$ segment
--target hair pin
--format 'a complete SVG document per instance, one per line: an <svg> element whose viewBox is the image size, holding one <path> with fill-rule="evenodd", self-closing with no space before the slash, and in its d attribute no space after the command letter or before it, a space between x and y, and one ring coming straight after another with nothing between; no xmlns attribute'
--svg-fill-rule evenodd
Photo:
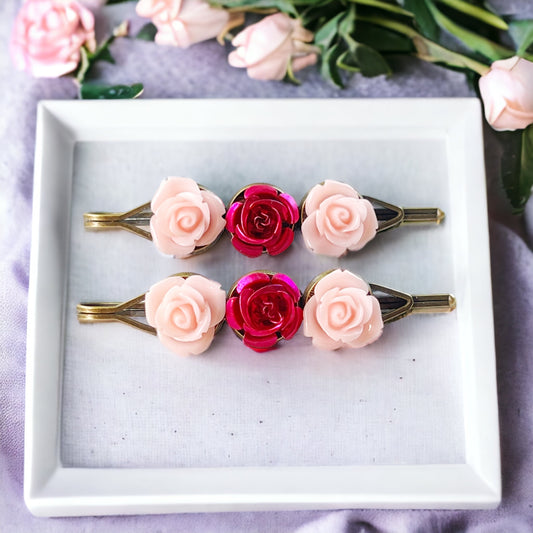
<svg viewBox="0 0 533 533"><path fill-rule="evenodd" d="M77 305L77 314L79 322L86 323L118 321L152 334L157 335L164 346L173 352L182 355L198 354L204 352L210 345L214 336L220 329L224 323L226 295L220 284L198 274L183 272L165 279L155 284L144 294L122 303L82 303ZM138 319L145 317L146 323Z"/></svg>
<svg viewBox="0 0 533 533"><path fill-rule="evenodd" d="M221 199L210 191L190 178L176 177L169 177L161 183L151 202L142 205L129 211L118 213L93 212L84 214L84 225L86 229L97 230L123 229L154 242L155 246L164 254L180 258L184 258L204 252L212 246L220 237L225 226L225 206ZM148 225L150 230L145 229Z"/></svg>
<svg viewBox="0 0 533 533"><path fill-rule="evenodd" d="M78 320L83 323L118 321L157 336L168 349L180 355L199 354L207 349L226 318L227 323L246 346L258 352L265 352L275 347L279 341L293 338L303 322L305 336L311 337L314 346L321 349L334 350L344 347L359 348L376 341L381 335L384 324L418 313L448 313L456 308L455 298L448 294L421 295L415 296L379 285L369 284L349 271L338 269L322 273L311 281L302 295L295 282L286 274L263 270L253 271L243 276L232 285L227 298L219 283L193 273L180 273L156 283L144 294L122 303L82 303L77 306Z"/></svg>
<svg viewBox="0 0 533 533"><path fill-rule="evenodd" d="M304 335L311 338L314 346L322 349L333 350L345 347L359 348L374 342L381 336L384 324L395 321L414 313L447 313L456 309L456 300L451 294L412 295L377 284L368 284L360 277L346 270L338 269L322 273L311 281L304 292L304 309L303 313Z"/></svg>
<svg viewBox="0 0 533 533"><path fill-rule="evenodd" d="M311 189L304 198L301 204L301 230L306 247L315 253L335 257L339 257L349 251L357 251L361 249L379 233L407 224L416 223L440 223L445 217L444 212L438 208L404 208L367 196L362 196L348 184L332 180L326 180Z"/></svg>

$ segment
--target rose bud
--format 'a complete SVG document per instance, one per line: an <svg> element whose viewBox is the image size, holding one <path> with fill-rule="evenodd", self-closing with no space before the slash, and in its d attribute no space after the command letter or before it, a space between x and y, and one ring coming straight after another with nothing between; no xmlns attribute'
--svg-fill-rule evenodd
<svg viewBox="0 0 533 533"><path fill-rule="evenodd" d="M90 51L94 51L96 47L94 28L94 16L89 10L74 0L27 0L22 6L15 20L10 43L10 52L14 65L20 70L24 70L36 77L55 78L74 71L77 67L81 58L80 49L84 46Z"/></svg>
<svg viewBox="0 0 533 533"><path fill-rule="evenodd" d="M303 313L304 329L304 335L312 338L312 342L315 347L326 350L335 350L343 347L358 348L365 346L375 341L381 336L384 325L379 300L372 295L369 285L362 279L348 271L337 269L312 282L305 292L306 300Z"/></svg>
<svg viewBox="0 0 533 533"><path fill-rule="evenodd" d="M274 347L279 340L292 338L300 327L302 320L302 310L299 306L300 292L295 283L285 274L259 271L249 273L238 280L230 291L226 306L226 321L234 331L243 341L245 345L257 352L267 351Z"/></svg>
<svg viewBox="0 0 533 533"><path fill-rule="evenodd" d="M260 80L280 80L284 78L289 68L294 72L316 63L319 49L309 43L313 41L313 33L303 28L300 20L293 19L284 13L277 13L266 17L257 23L247 27L234 38L232 44L238 48L229 54L228 60L231 66L239 68L246 68L249 77Z"/></svg>
<svg viewBox="0 0 533 533"><path fill-rule="evenodd" d="M233 21L242 18L237 14L231 14L227 11L219 8L211 7L207 1L203 0L141 0L137 3L136 11L139 16L151 19L158 31L155 36L155 43L162 45L171 45L186 48L193 44L216 37L227 27L232 25Z"/></svg>
<svg viewBox="0 0 533 533"><path fill-rule="evenodd" d="M533 123L533 63L517 56L508 59L495 61L488 72L479 79L479 87L485 110L485 116L488 123L497 131L522 129Z"/></svg>
<svg viewBox="0 0 533 533"><path fill-rule="evenodd" d="M302 225L301 230L305 245L315 253L335 257L340 257L348 251L357 251L364 247L377 233L378 223L375 211L371 203L359 195L350 185L327 179L324 183L314 186L309 192L302 205Z"/></svg>
<svg viewBox="0 0 533 533"><path fill-rule="evenodd" d="M294 228L299 218L298 206L292 196L269 184L255 184L247 187L236 195L231 202L226 217L226 228L232 235L232 245L241 253L249 257L259 257L264 251L270 255L278 255L287 249L291 244L294 238Z"/></svg>

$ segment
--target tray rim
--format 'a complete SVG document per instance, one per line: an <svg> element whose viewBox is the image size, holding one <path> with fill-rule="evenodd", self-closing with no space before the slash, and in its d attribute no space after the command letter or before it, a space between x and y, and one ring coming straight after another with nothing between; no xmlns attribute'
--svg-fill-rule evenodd
<svg viewBox="0 0 533 533"><path fill-rule="evenodd" d="M476 98L430 99L173 100L102 102L41 101L37 113L30 281L28 311L24 499L30 511L37 516L63 516L214 511L324 509L356 507L391 508L494 508L501 500L500 458L488 232L480 104ZM392 128L429 128L446 135L450 171L468 175L460 201L476 198L461 212L468 213L468 220L454 220L455 230L465 231L465 260L471 273L476 272L467 300L485 304L476 317L475 332L463 325L464 342L471 342L471 354L463 360L463 400L465 416L465 463L448 465L395 465L324 467L260 467L164 469L115 469L63 468L59 458L64 315L66 284L61 275L68 272L68 221L57 224L58 209L69 212L71 188L65 187L60 197L52 197L46 184L51 175L62 175L67 186L71 181L74 143L81 140L111 140L168 139L173 115L179 114L185 126L200 135L202 126L223 127L231 116L233 127L250 127L250 117L260 117L266 134L276 125L274 114L262 113L273 106L305 131L317 123L355 126L349 115L357 117L357 126L386 124ZM63 288L58 299L49 287ZM282 493L276 489L282 481L288 488ZM64 157L56 157L60 148ZM343 114L335 113L342 106Z"/></svg>

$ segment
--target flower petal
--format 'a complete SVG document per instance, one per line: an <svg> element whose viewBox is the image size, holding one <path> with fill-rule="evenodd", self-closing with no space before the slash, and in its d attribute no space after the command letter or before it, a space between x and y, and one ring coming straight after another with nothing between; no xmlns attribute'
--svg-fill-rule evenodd
<svg viewBox="0 0 533 533"><path fill-rule="evenodd" d="M221 288L221 284L217 282L200 275L194 275L189 277L185 280L184 285L190 286L194 288L202 295L209 306L211 311L211 320L210 327L216 326L225 318L226 298L225 291Z"/></svg>
<svg viewBox="0 0 533 533"><path fill-rule="evenodd" d="M279 254L283 252L290 247L294 239L294 231L289 227L285 227L282 231L277 242L267 248L268 254L274 256Z"/></svg>
<svg viewBox="0 0 533 533"><path fill-rule="evenodd" d="M361 196L350 185L333 180L325 180L323 184L317 184L310 190L305 200L305 210L308 215L317 210L322 202L329 197L335 194L340 194L344 196L359 198Z"/></svg>
<svg viewBox="0 0 533 533"><path fill-rule="evenodd" d="M200 339L194 341L186 342L179 341L171 337L164 335L158 335L158 337L161 342L166 348L180 356L196 355L202 353L209 347L214 337L214 328L210 328Z"/></svg>
<svg viewBox="0 0 533 533"><path fill-rule="evenodd" d="M248 257L259 257L263 252L263 245L253 245L242 242L237 236L233 236L231 242L235 249L244 255Z"/></svg>
<svg viewBox="0 0 533 533"><path fill-rule="evenodd" d="M249 333L247 331L244 335L243 341L246 346L252 349L257 352L262 352L267 351L273 348L278 341L278 338L276 334L272 334L268 336L260 337L255 337Z"/></svg>
<svg viewBox="0 0 533 533"><path fill-rule="evenodd" d="M301 230L304 243L308 249L317 254L326 255L332 257L339 257L346 252L346 247L336 245L327 240L327 238L318 231L316 222L317 213L313 211L302 223Z"/></svg>
<svg viewBox="0 0 533 533"><path fill-rule="evenodd" d="M300 327L302 323L303 317L303 310L299 306L295 306L293 315L291 316L291 320L287 323L281 331L282 337L288 340L292 338L296 333Z"/></svg>
<svg viewBox="0 0 533 533"><path fill-rule="evenodd" d="M229 326L233 329L239 331L243 330L244 321L240 310L238 297L229 298L226 304L226 320Z"/></svg>
<svg viewBox="0 0 533 533"><path fill-rule="evenodd" d="M160 184L151 202L151 208L154 213L165 200L183 192L190 192L199 194L200 190L195 181L189 178L181 177L176 177L170 176Z"/></svg>
<svg viewBox="0 0 533 533"><path fill-rule="evenodd" d="M184 279L178 276L173 276L162 280L151 286L145 295L145 315L148 322L152 327L155 327L155 319L157 310L166 294L174 287L183 285L185 281Z"/></svg>
<svg viewBox="0 0 533 533"><path fill-rule="evenodd" d="M201 192L203 199L209 207L210 217L210 223L204 235L197 241L196 246L202 246L210 244L214 241L223 230L226 224L223 216L225 213L225 206L221 199L211 191L203 190Z"/></svg>
<svg viewBox="0 0 533 533"><path fill-rule="evenodd" d="M320 300L329 290L337 289L347 287L351 287L363 290L368 294L370 291L370 287L363 279L349 271L340 269L336 269L322 278L315 286L314 291L315 296Z"/></svg>

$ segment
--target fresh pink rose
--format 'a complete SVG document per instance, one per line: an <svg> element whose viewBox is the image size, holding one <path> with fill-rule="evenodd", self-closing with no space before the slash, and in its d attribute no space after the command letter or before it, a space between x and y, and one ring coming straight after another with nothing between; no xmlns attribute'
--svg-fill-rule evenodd
<svg viewBox="0 0 533 533"><path fill-rule="evenodd" d="M380 337L383 327L383 323L380 306L378 299L371 294L370 288L366 282L357 276L347 271L338 269L328 274L317 282L312 292L312 296L306 302L303 313L304 335L311 338L314 346L321 349L334 350L344 347L359 348L372 343Z"/></svg>
<svg viewBox="0 0 533 533"><path fill-rule="evenodd" d="M27 71L36 77L43 77L52 78L61 76L75 70L80 61L80 50L83 45L92 52L95 48L94 17L90 11L74 0L27 0L22 6L16 18L11 38L10 47L11 56L16 68Z"/></svg>
<svg viewBox="0 0 533 533"><path fill-rule="evenodd" d="M225 207L221 199L210 191L199 188L195 181L189 178L177 177L170 177L162 182L152 200L151 207L153 214L150 221L150 226L153 242L162 253L181 258L186 257L198 248L212 244L217 238L225 226Z"/></svg>
<svg viewBox="0 0 533 533"><path fill-rule="evenodd" d="M232 44L238 48L231 52L228 59L231 66L241 68L246 68L248 75L252 78L262 80L279 80L284 79L290 64L294 72L316 63L318 48L307 43L313 42L313 33L303 28L300 20L293 19L284 13L277 13L266 17L257 23L249 26L242 31L233 39Z"/></svg>
<svg viewBox="0 0 533 533"><path fill-rule="evenodd" d="M171 45L186 48L195 43L210 39L219 35L235 16L222 9L211 7L207 1L203 0L139 0L136 7L137 14L142 17L150 18L158 30L155 39L156 43L162 45Z"/></svg>
<svg viewBox="0 0 533 533"><path fill-rule="evenodd" d="M348 251L356 251L364 247L376 235L378 224L375 212L370 202L359 195L350 185L327 179L323 184L318 184L311 189L305 200L305 212L302 217L303 221L301 229L305 244L310 250L316 253L335 257L339 257Z"/></svg>
<svg viewBox="0 0 533 533"><path fill-rule="evenodd" d="M162 280L151 287L145 296L145 312L148 323L156 329L158 337L164 346L178 355L198 354L203 352L211 345L217 325L224 319L225 309L225 293L221 288L220 284L197 274L186 278L179 275Z"/></svg>
<svg viewBox="0 0 533 533"><path fill-rule="evenodd" d="M479 79L479 87L485 110L485 117L489 124L497 131L522 129L533 123L533 63L516 56L508 59L496 61L492 64L490 70Z"/></svg>

